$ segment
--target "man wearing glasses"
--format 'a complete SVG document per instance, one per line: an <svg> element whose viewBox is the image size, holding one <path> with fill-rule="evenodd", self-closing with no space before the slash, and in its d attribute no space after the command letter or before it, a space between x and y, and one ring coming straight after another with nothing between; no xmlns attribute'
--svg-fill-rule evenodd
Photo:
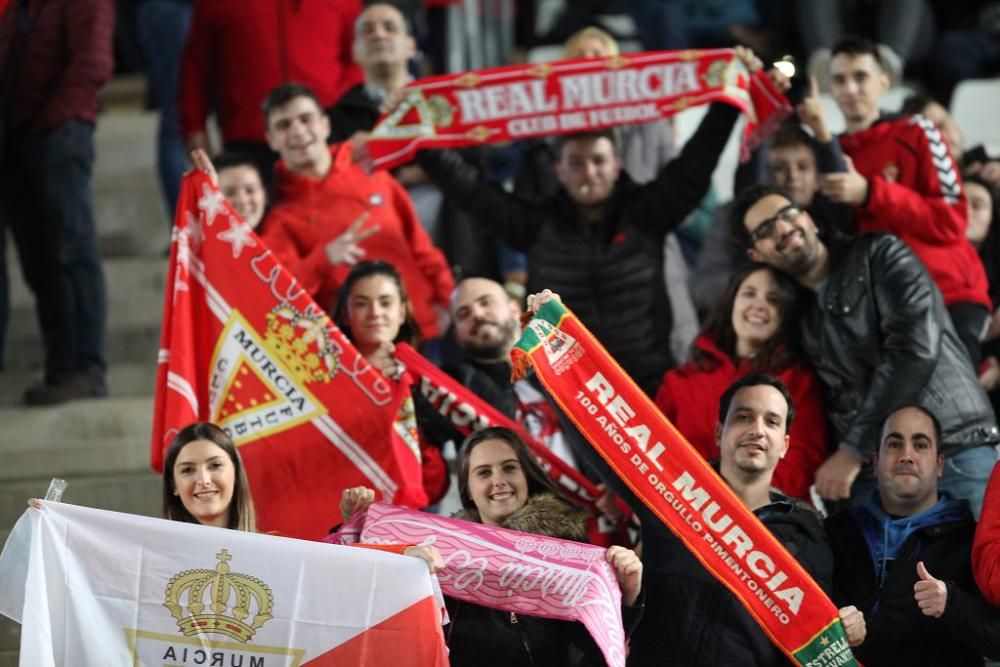
<svg viewBox="0 0 1000 667"><path fill-rule="evenodd" d="M939 418L942 426L941 450L946 459L941 487L956 497L968 499L978 517L987 478L998 456L993 448L1000 437L989 403L946 311L941 294L921 262L901 240L888 234L870 234L848 239L832 234L829 245L820 238L814 221L775 186L759 185L748 189L735 204L731 221L734 236L752 259L785 271L815 295L800 320L800 342L824 385L827 411L839 446L816 473L816 487L821 496L829 500L863 499L874 483L870 466L863 470L879 440L879 426L887 415L906 405L918 405Z"/></svg>

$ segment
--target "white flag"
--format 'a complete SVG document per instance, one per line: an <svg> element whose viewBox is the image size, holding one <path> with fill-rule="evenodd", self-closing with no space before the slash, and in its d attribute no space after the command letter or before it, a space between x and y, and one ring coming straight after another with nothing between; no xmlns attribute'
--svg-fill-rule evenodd
<svg viewBox="0 0 1000 667"><path fill-rule="evenodd" d="M236 667L289 667L303 665L447 665L432 577L423 560L361 548L352 548L116 513L47 501L43 510L30 509L20 518L0 555L0 612L22 624L20 665L35 667L62 665L178 665Z"/></svg>

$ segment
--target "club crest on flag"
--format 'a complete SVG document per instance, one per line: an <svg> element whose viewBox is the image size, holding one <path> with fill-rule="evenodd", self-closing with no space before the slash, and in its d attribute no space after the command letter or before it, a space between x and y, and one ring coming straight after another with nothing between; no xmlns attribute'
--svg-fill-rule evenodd
<svg viewBox="0 0 1000 667"><path fill-rule="evenodd" d="M574 338L563 331L554 327L546 320L534 319L529 324L529 328L536 334L549 362L556 374L562 374L572 366L583 354L583 349Z"/></svg>
<svg viewBox="0 0 1000 667"><path fill-rule="evenodd" d="M218 340L211 362L210 401L213 418L233 439L238 446L289 429L327 413L326 407L307 389L307 384L330 382L339 368L334 346L327 334L321 318L304 315L288 304L281 304L267 314L267 332L262 338L234 308Z"/></svg>
<svg viewBox="0 0 1000 667"><path fill-rule="evenodd" d="M245 574L230 572L228 563L232 558L225 548L217 554L218 563L215 570L201 569L186 570L177 574L167 584L164 605L177 621L180 631L188 637L200 634L221 634L243 643L248 642L256 631L266 622L272 618L273 594L270 588L261 580Z"/></svg>

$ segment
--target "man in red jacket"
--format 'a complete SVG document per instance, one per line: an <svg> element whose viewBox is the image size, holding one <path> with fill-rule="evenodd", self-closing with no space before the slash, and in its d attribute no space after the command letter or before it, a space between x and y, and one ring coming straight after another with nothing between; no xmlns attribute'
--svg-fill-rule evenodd
<svg viewBox="0 0 1000 667"><path fill-rule="evenodd" d="M854 205L857 232L889 232L903 239L923 262L942 293L956 330L976 365L980 358L979 343L989 317L990 305L987 279L978 255L966 236L967 218L965 194L957 167L938 127L921 116L896 116L881 113L878 99L891 83L874 44L864 38L846 37L834 47L831 63L831 92L846 121L846 133L838 138L844 153L849 159L847 172L824 175L820 189L832 201ZM833 141L816 104L800 114L823 144Z"/></svg>
<svg viewBox="0 0 1000 667"><path fill-rule="evenodd" d="M350 87L361 81L361 72L352 60L353 24L362 9L360 0L272 0L268 1L224 0L198 0L194 5L190 29L181 62L178 97L178 108L181 133L189 149L201 148L207 151L206 122L211 112L216 112L224 147L254 153L270 166L259 104L273 87L287 81L299 81L310 87L324 106L331 104Z"/></svg>
<svg viewBox="0 0 1000 667"><path fill-rule="evenodd" d="M423 339L437 338L443 332L449 298L455 284L448 264L420 224L408 195L400 184L383 170L369 175L352 159L352 148L349 142L327 146L331 125L313 92L299 84L283 84L271 92L264 104L270 147L282 156L276 167L276 203L265 220L263 239L283 263L322 307L331 308L336 293L354 264L363 259L381 259L394 265L401 275L414 309L414 316Z"/></svg>

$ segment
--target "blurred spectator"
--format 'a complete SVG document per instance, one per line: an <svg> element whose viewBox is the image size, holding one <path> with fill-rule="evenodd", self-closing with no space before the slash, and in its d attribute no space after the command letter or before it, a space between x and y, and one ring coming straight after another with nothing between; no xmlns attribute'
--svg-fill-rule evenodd
<svg viewBox="0 0 1000 667"><path fill-rule="evenodd" d="M718 103L712 105L699 127L678 158L661 169L653 182L639 186L622 170L621 151L613 129L560 136L556 172L561 187L555 195L535 203L482 182L477 171L450 150L419 151L417 161L453 202L472 214L484 229L528 256L528 292L549 288L558 293L645 391L652 395L666 369L674 365L673 354L663 345L671 330L669 302L664 289L662 246L664 237L681 223L709 188L712 174L738 115L732 107ZM752 54L740 53L746 64L761 67Z"/></svg>
<svg viewBox="0 0 1000 667"><path fill-rule="evenodd" d="M853 227L853 215L849 207L831 202L819 190L820 172L832 172L845 170L842 154L837 151L825 151L819 156L816 151L816 141L804 130L796 119L788 119L757 153L764 153L767 166L765 182L772 183L786 192L792 202L802 209L807 210L822 232L831 226L846 232ZM729 219L732 211L732 201L716 208L709 231L699 253L691 293L699 310L706 313L712 310L723 296L733 274L742 266L750 262L745 249L734 243L731 236ZM818 165L820 159L828 161Z"/></svg>
<svg viewBox="0 0 1000 667"><path fill-rule="evenodd" d="M626 125L615 128L615 137L622 167L633 182L643 184L653 181L662 167L676 157L679 151L674 139L674 129L670 120L665 119L647 123ZM690 292L688 268L676 235L672 232L665 236L663 251L664 256L663 271L670 312L669 350L676 360L685 358L698 331L699 323ZM523 142L525 149L514 183L514 193L535 203L550 200L558 194L561 186L556 174L557 152L555 139L539 138ZM619 54L618 43L609 33L591 25L575 33L566 42L563 55L568 59L591 57L611 57Z"/></svg>
<svg viewBox="0 0 1000 667"><path fill-rule="evenodd" d="M799 25L805 51L809 55L808 72L818 80L821 90L830 90L830 60L836 53L835 45L849 33L862 34L877 43L877 56L884 64L891 85L901 85L904 68L908 63L918 61L927 55L935 34L934 16L927 0L797 0Z"/></svg>
<svg viewBox="0 0 1000 667"><path fill-rule="evenodd" d="M544 393L534 375L511 383L512 367L510 353L521 334L520 320L522 311L519 303L508 295L500 284L487 278L469 277L459 282L452 296L450 312L454 324L453 333L462 356L458 359L444 364L443 369L460 383L503 414L521 424L527 432L565 461L575 466L575 461L563 436L557 409ZM462 438L450 421L435 417L437 435L430 438L440 442L452 439L460 443Z"/></svg>
<svg viewBox="0 0 1000 667"><path fill-rule="evenodd" d="M773 186L757 185L745 192L733 207L732 232L752 258L786 272L814 293L800 320L799 341L824 387L825 407L838 447L816 472L817 491L825 499L862 501L873 482L869 469L861 470L870 459L885 415L906 405L916 404L934 412L942 424L941 450L948 462L940 486L957 498L966 498L978 514L988 473L998 457L994 446L1000 437L989 402L947 313L940 292L917 257L900 239L888 234L866 234L848 239L832 232L824 242L813 220Z"/></svg>
<svg viewBox="0 0 1000 667"><path fill-rule="evenodd" d="M389 94L396 92L412 80L408 67L415 54L415 43L404 16L392 3L378 2L367 5L354 24L353 59L362 69L364 81L352 87L327 110L331 120L331 140L345 141L357 132L367 132L374 128L380 115L379 107ZM474 224L453 208L446 205L439 189L429 182L422 169L413 163L393 170L393 176L405 187L423 227L439 247L443 249L455 270L469 272L481 268L482 256L493 249L485 250L482 235L475 232ZM480 155L476 148L461 151L468 160L477 161Z"/></svg>
<svg viewBox="0 0 1000 667"><path fill-rule="evenodd" d="M905 665L983 665L983 656L1000 657L1000 611L985 600L972 577L970 560L975 524L967 501L938 492L938 481L946 462L938 447L941 429L935 417L917 405L897 409L885 420L875 461L878 485L861 503L827 519L826 528L835 557L833 599L837 605L853 605L869 618L866 641L854 649L857 659L870 667Z"/></svg>
<svg viewBox="0 0 1000 667"><path fill-rule="evenodd" d="M932 122L919 116L887 116L880 111L879 100L888 87L887 75L874 44L864 38L848 37L834 46L831 64L832 94L846 122L846 132L837 139L849 159L846 172L823 175L820 190L833 201L854 206L858 232L891 232L904 240L924 263L942 293L952 321L975 366L980 358L980 342L991 310L987 280L978 256L966 237L967 215L961 178L943 136ZM834 140L827 128L820 107L799 114L825 146L831 147Z"/></svg>
<svg viewBox="0 0 1000 667"><path fill-rule="evenodd" d="M181 178L187 166L184 144L181 138L177 107L178 79L181 57L191 20L192 0L135 0L138 41L142 49L151 101L160 114L157 138L157 169L170 223L174 220Z"/></svg>
<svg viewBox="0 0 1000 667"><path fill-rule="evenodd" d="M414 404L416 392L404 368L395 358L395 343L405 343L416 347L420 341L413 315L413 308L399 273L392 265L382 261L365 261L354 266L339 293L332 315L334 321L366 360L389 381L409 383L409 390L398 411L393 424L394 429L420 462L424 489L430 506L436 505L444 496L451 484L447 466L441 454L441 442L428 439L422 423L422 413L416 410Z"/></svg>
<svg viewBox="0 0 1000 667"><path fill-rule="evenodd" d="M728 386L739 377L762 372L779 377L791 393L796 409L796 421L791 428L788 450L775 469L772 484L791 497L806 498L816 469L827 457L826 425L820 385L813 371L800 360L794 335L797 325L799 288L788 276L763 265L753 264L737 273L695 342L690 362L667 372L656 395L656 403L663 413L706 460L717 459L715 405Z"/></svg>
<svg viewBox="0 0 1000 667"><path fill-rule="evenodd" d="M28 390L23 398L28 405L52 404L74 399L106 395L104 345L105 321L105 284L92 213L91 175L94 157L93 131L98 107L98 91L112 74L112 29L114 8L111 0L27 0L10 3L0 22L0 171L0 245L8 224L16 244L25 280L34 294L45 353L44 381ZM0 263L6 255L0 247Z"/></svg>
<svg viewBox="0 0 1000 667"><path fill-rule="evenodd" d="M1000 229L994 223L997 211L997 190L979 176L966 176L965 184L968 206L968 221L967 236L978 252L989 282L990 296L994 303L1000 304ZM983 344L983 360L979 368L981 383L989 394L995 413L1000 413L1000 343L1000 305L992 313Z"/></svg>
<svg viewBox="0 0 1000 667"><path fill-rule="evenodd" d="M270 2L235 0L199 0L195 5L181 63L178 104L182 137L189 149L202 148L209 152L206 125L209 115L214 112L221 130L223 147L227 150L240 150L253 156L268 182L275 157L265 143L265 128L260 112L260 104L271 89L284 82L298 81L314 90L322 105L328 105L361 79L361 73L351 59L352 25L361 10L361 0L340 0L333 2L310 0L277 0Z"/></svg>
<svg viewBox="0 0 1000 667"><path fill-rule="evenodd" d="M267 207L267 193L263 179L256 164L250 157L236 153L224 153L214 157L213 162L217 173L219 189L243 221L260 234L262 230L258 229L264 217Z"/></svg>
<svg viewBox="0 0 1000 667"><path fill-rule="evenodd" d="M412 303L420 335L426 340L439 337L446 328L448 298L454 286L452 274L444 258L419 223L409 198L400 184L383 170L369 175L353 159L351 142L327 146L331 123L309 88L296 84L283 84L271 92L265 103L269 144L282 157L276 167L276 200L264 223L263 240L321 306L328 309L353 264L363 259L383 259L399 270Z"/></svg>

